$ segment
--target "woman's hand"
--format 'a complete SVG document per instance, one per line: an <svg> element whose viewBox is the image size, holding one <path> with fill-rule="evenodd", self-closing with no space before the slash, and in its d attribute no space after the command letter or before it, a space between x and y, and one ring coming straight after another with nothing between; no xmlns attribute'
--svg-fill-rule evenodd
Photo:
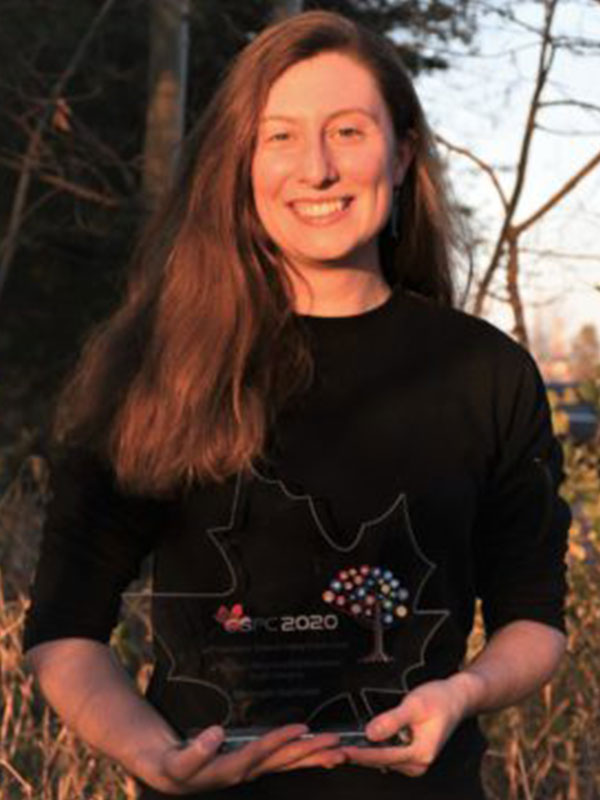
<svg viewBox="0 0 600 800"><path fill-rule="evenodd" d="M424 774L435 759L455 728L467 713L468 704L457 675L449 679L425 683L409 693L399 706L372 719L366 727L366 736L373 741L385 740L395 735L406 725L412 730L413 737L411 745L369 748L342 747L351 763L387 770L395 770L414 777Z"/></svg>
<svg viewBox="0 0 600 800"><path fill-rule="evenodd" d="M274 730L234 752L219 755L218 750L224 738L224 730L217 725L207 729L185 744L172 744L158 754L144 753L143 758L153 758L158 769L156 780L152 782L155 788L173 794L181 794L223 788L254 779L266 773L309 767L333 768L347 760L342 750L335 747L340 740L336 734L319 734L309 739L299 740L300 735L309 732L305 725L289 725Z"/></svg>
<svg viewBox="0 0 600 800"><path fill-rule="evenodd" d="M28 660L46 697L67 724L89 744L120 763L124 769L149 786L169 794L181 795L228 786L253 779L264 773L311 767L333 767L346 761L345 754L337 747L340 738L334 734L321 734L305 739L298 738L308 731L305 725L289 725L272 731L237 751L221 755L217 753L225 735L222 727L212 726L184 744L169 724L142 696L106 645L81 637L41 643L28 652Z"/></svg>
<svg viewBox="0 0 600 800"><path fill-rule="evenodd" d="M411 776L421 776L435 759L454 729L463 718L477 713L503 708L518 702L543 685L556 669L565 651L566 638L563 633L547 625L531 620L516 620L497 630L476 659L463 670L446 679L426 683L409 693L398 707L371 720L366 730L367 736L375 741L388 739L406 725L412 727L413 741L409 746L372 748L342 747L352 763L387 769L393 769Z"/></svg>

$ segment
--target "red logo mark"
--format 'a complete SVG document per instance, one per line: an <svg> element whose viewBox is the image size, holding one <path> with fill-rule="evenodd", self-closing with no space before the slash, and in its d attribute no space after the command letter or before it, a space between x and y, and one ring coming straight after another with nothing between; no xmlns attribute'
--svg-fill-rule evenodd
<svg viewBox="0 0 600 800"><path fill-rule="evenodd" d="M242 604L234 604L230 610L226 606L221 605L216 613L214 618L218 621L227 632L235 632L241 629L242 625L250 623L250 618L244 613Z"/></svg>

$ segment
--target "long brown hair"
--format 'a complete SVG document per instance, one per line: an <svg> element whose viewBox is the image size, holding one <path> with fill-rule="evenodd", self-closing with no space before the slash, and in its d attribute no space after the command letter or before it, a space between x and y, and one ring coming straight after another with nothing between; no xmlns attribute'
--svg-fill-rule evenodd
<svg viewBox="0 0 600 800"><path fill-rule="evenodd" d="M302 328L294 314L292 292L280 253L264 232L253 203L251 166L259 117L272 84L289 66L328 50L350 54L372 72L388 105L398 139L411 134L417 151L400 190L403 236L393 241L386 227L379 237L383 269L390 286L398 283L445 306L453 303L449 250L451 223L433 142L411 80L390 43L337 14L318 11L301 14L267 29L240 53L191 135L177 179L147 227L135 255L126 296L120 308L92 336L59 404L55 430L59 440L92 448L111 460L120 483L137 491L161 492L187 480L220 481L244 469L263 453L269 428L285 401L311 384L312 359Z"/></svg>

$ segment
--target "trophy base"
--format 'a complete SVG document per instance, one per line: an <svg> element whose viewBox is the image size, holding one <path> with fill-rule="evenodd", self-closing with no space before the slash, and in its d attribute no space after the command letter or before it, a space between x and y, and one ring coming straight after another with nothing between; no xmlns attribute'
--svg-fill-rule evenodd
<svg viewBox="0 0 600 800"><path fill-rule="evenodd" d="M366 748L371 747L390 747L407 746L411 744L413 740L412 729L408 726L404 726L396 735L388 739L376 742L367 738L363 730L356 730L347 729L341 730L331 729L303 734L298 739L303 740L311 739L320 733L336 733L340 738L339 746L354 746ZM224 753L232 752L254 741L270 731L266 728L245 728L235 729L227 729L226 737L221 746L219 752Z"/></svg>

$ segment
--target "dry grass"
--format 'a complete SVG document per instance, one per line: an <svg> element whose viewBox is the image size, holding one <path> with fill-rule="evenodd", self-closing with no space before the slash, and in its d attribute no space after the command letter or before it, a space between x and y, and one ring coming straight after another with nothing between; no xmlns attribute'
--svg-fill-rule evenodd
<svg viewBox="0 0 600 800"><path fill-rule="evenodd" d="M565 448L567 480L563 490L574 511L574 519L570 532L568 557L570 590L567 602L568 636L568 654L552 683L526 703L484 719L484 726L491 743L486 762L484 775L490 798L497 800L600 800L600 440L577 448L567 441Z"/></svg>
<svg viewBox="0 0 600 800"><path fill-rule="evenodd" d="M491 745L484 766L484 777L490 800L600 800L600 486L598 449L566 447L569 477L565 492L577 511L570 542L571 591L569 598L569 654L554 682L525 704L483 720ZM118 767L89 750L60 723L39 696L22 661L20 645L25 608L25 576L29 574L37 546L46 476L42 465L29 462L0 500L0 552L5 569L5 583L0 582L0 687L2 706L0 725L0 797L4 800L83 800L124 800L135 797L134 783ZM137 622L134 627L119 626L114 643L141 685L147 680L149 666L143 654L146 635ZM482 631L477 625L473 637L475 647Z"/></svg>
<svg viewBox="0 0 600 800"><path fill-rule="evenodd" d="M34 687L31 675L26 672L20 653L20 639L26 603L23 595L11 601L0 599L0 690L3 704L0 728L0 795L3 800L78 800L82 798L126 800L135 798L135 788L132 780L124 775L119 768L93 753L59 722L47 706L43 703Z"/></svg>

